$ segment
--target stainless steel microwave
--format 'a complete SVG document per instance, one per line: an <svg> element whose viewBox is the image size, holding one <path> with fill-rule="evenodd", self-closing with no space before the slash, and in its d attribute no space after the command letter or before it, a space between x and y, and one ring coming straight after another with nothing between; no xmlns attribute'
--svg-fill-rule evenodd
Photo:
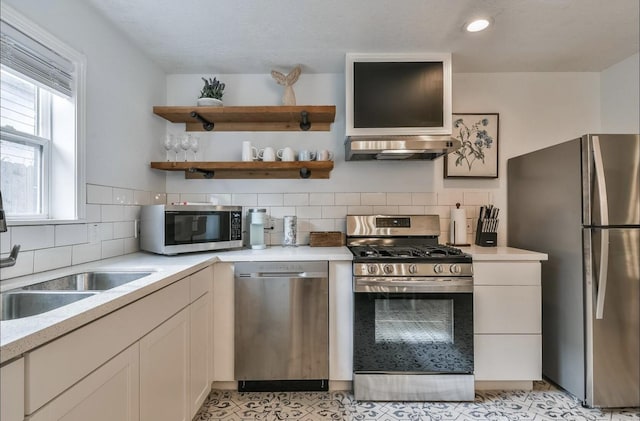
<svg viewBox="0 0 640 421"><path fill-rule="evenodd" d="M148 205L142 207L140 223L140 246L142 250L165 255L172 255L183 253L238 248L243 247L242 206L190 205Z"/></svg>

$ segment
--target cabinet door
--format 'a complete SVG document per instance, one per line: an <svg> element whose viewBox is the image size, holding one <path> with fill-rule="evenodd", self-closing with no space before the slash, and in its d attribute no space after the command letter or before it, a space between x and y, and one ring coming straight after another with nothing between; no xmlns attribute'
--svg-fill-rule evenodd
<svg viewBox="0 0 640 421"><path fill-rule="evenodd" d="M234 313L234 267L233 263L216 263L214 267L213 300L213 381L226 382L235 380L234 365L234 322L235 318Z"/></svg>
<svg viewBox="0 0 640 421"><path fill-rule="evenodd" d="M487 286L482 285L474 287L474 333L479 334L541 334L541 287L529 285L523 286Z"/></svg>
<svg viewBox="0 0 640 421"><path fill-rule="evenodd" d="M542 376L542 342L541 335L474 335L474 344L475 366L474 373L476 381L521 381L540 380Z"/></svg>
<svg viewBox="0 0 640 421"><path fill-rule="evenodd" d="M0 420L7 421L18 421L24 419L24 359L21 358L0 368Z"/></svg>
<svg viewBox="0 0 640 421"><path fill-rule="evenodd" d="M210 347L211 325L211 298L210 294L205 294L191 304L189 311L190 315L190 398L190 417L193 417L205 400L210 390L210 364L209 366L211 351Z"/></svg>
<svg viewBox="0 0 640 421"><path fill-rule="evenodd" d="M352 381L353 371L353 303L352 280L352 266L350 261L343 262L330 262L329 269L329 380L340 381Z"/></svg>
<svg viewBox="0 0 640 421"><path fill-rule="evenodd" d="M189 415L188 385L189 365L189 308L187 307L156 328L140 340L140 414L141 420L165 421L186 421L192 419Z"/></svg>
<svg viewBox="0 0 640 421"><path fill-rule="evenodd" d="M88 420L97 421L139 421L139 376L139 355L138 344L136 343L109 361L29 417L28 421L84 421Z"/></svg>

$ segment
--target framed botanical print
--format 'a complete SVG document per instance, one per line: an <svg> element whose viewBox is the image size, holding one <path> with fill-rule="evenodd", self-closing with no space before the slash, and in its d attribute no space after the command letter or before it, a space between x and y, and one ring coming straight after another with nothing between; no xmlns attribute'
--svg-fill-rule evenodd
<svg viewBox="0 0 640 421"><path fill-rule="evenodd" d="M450 153L445 157L444 178L498 178L498 149L499 113L475 113L459 114L453 113L452 137L461 141L462 145L459 149Z"/></svg>

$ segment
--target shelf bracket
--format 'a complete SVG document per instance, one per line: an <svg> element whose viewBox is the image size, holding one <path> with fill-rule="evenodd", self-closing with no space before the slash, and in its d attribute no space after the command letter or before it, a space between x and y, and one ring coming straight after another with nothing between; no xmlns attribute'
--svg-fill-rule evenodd
<svg viewBox="0 0 640 421"><path fill-rule="evenodd" d="M201 173L205 179L211 179L214 177L214 173L216 173L212 170L203 170L198 168L192 167L191 167L186 170L190 173Z"/></svg>
<svg viewBox="0 0 640 421"><path fill-rule="evenodd" d="M309 120L307 111L301 111L301 119L300 126L301 130L306 131L308 131L311 127L311 123Z"/></svg>
<svg viewBox="0 0 640 421"><path fill-rule="evenodd" d="M214 123L209 121L193 110L190 114L191 116L199 121L203 124L203 128L207 131L211 131L214 127Z"/></svg>
<svg viewBox="0 0 640 421"><path fill-rule="evenodd" d="M300 176L301 178L306 179L310 177L311 176L311 172L308 168L304 167L303 167L299 169Z"/></svg>

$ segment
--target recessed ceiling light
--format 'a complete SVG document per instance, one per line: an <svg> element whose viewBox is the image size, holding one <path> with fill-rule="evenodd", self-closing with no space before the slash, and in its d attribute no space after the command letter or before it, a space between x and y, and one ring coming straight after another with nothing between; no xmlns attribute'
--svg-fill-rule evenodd
<svg viewBox="0 0 640 421"><path fill-rule="evenodd" d="M465 26L465 29L469 32L477 32L481 31L485 29L490 25L490 21L487 19L481 18L483 19L477 19L472 21Z"/></svg>

